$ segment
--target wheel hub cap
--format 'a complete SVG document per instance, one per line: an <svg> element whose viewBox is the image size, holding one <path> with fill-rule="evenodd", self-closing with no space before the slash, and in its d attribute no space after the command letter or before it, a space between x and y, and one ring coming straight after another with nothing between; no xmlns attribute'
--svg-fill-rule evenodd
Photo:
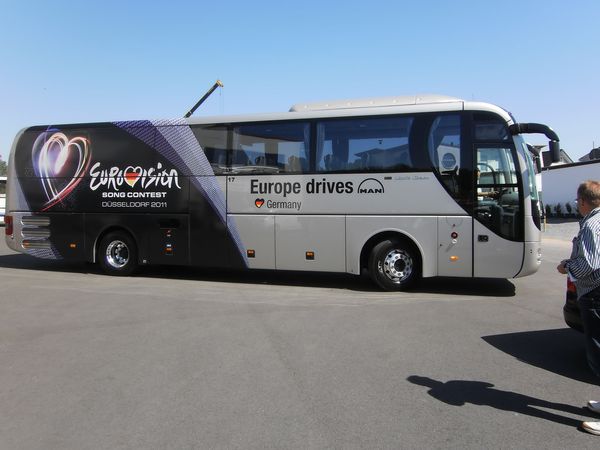
<svg viewBox="0 0 600 450"><path fill-rule="evenodd" d="M403 251L399 250L392 250L385 256L383 263L383 272L393 283L400 283L409 278L413 270L413 262L411 257Z"/></svg>
<svg viewBox="0 0 600 450"><path fill-rule="evenodd" d="M106 253L106 258L109 265L117 269L124 267L128 263L129 259L129 250L127 246L124 242L116 240L110 243L107 248Z"/></svg>

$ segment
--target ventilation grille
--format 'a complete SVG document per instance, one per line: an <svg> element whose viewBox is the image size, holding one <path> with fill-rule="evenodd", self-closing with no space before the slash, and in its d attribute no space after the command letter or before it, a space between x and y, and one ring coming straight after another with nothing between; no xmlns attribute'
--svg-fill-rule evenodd
<svg viewBox="0 0 600 450"><path fill-rule="evenodd" d="M50 232L49 227L51 218L43 216L22 216L21 221L22 226L21 233L23 239L21 244L24 249L48 249L52 247L49 240L50 236Z"/></svg>

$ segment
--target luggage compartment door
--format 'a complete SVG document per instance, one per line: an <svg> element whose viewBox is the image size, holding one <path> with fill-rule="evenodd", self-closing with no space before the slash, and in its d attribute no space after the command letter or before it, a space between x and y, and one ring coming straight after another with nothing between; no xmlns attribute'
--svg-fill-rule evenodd
<svg viewBox="0 0 600 450"><path fill-rule="evenodd" d="M340 272L345 272L345 216L286 216L282 215L275 218L276 250L276 268L284 270L302 270Z"/></svg>
<svg viewBox="0 0 600 450"><path fill-rule="evenodd" d="M275 269L275 217L272 215L229 215L229 221L234 220L247 255L248 267L252 269Z"/></svg>

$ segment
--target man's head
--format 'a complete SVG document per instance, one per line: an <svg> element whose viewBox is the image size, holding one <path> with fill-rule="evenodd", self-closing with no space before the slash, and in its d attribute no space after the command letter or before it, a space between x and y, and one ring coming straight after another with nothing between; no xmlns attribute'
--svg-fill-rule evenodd
<svg viewBox="0 0 600 450"><path fill-rule="evenodd" d="M577 191L577 199L579 212L584 216L594 209L600 206L600 182L592 180L588 180L580 184Z"/></svg>

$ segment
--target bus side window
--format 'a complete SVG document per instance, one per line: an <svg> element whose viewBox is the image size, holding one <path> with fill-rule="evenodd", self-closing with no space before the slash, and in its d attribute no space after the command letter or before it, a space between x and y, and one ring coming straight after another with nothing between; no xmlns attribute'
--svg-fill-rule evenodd
<svg viewBox="0 0 600 450"><path fill-rule="evenodd" d="M309 164L310 138L310 125L306 122L286 122L270 123L246 124L240 124L234 127L233 133L232 166L232 171L241 171L245 173L302 173L308 171Z"/></svg>
<svg viewBox="0 0 600 450"><path fill-rule="evenodd" d="M510 134L506 124L502 118L490 113L476 113L474 116L474 136L476 141L493 142L505 142L510 140Z"/></svg>
<svg viewBox="0 0 600 450"><path fill-rule="evenodd" d="M227 166L227 128L223 126L211 126L193 125L192 130L202 149L206 158L210 164L214 173L217 174L225 173Z"/></svg>
<svg viewBox="0 0 600 450"><path fill-rule="evenodd" d="M523 230L518 226L521 213L519 197L519 191L517 171L514 160L512 149L506 146L490 145L481 144L476 147L476 167L477 202L475 210L475 217L483 224L502 237L513 240L519 240Z"/></svg>
<svg viewBox="0 0 600 450"><path fill-rule="evenodd" d="M461 132L460 115L439 115L432 123L428 137L428 150L432 164L447 189L455 196L460 195L460 185L458 177L461 169Z"/></svg>
<svg viewBox="0 0 600 450"><path fill-rule="evenodd" d="M357 118L337 120L325 120L317 124L317 172L384 172L415 170L409 150L409 138L414 120L412 116L390 116L373 118Z"/></svg>

